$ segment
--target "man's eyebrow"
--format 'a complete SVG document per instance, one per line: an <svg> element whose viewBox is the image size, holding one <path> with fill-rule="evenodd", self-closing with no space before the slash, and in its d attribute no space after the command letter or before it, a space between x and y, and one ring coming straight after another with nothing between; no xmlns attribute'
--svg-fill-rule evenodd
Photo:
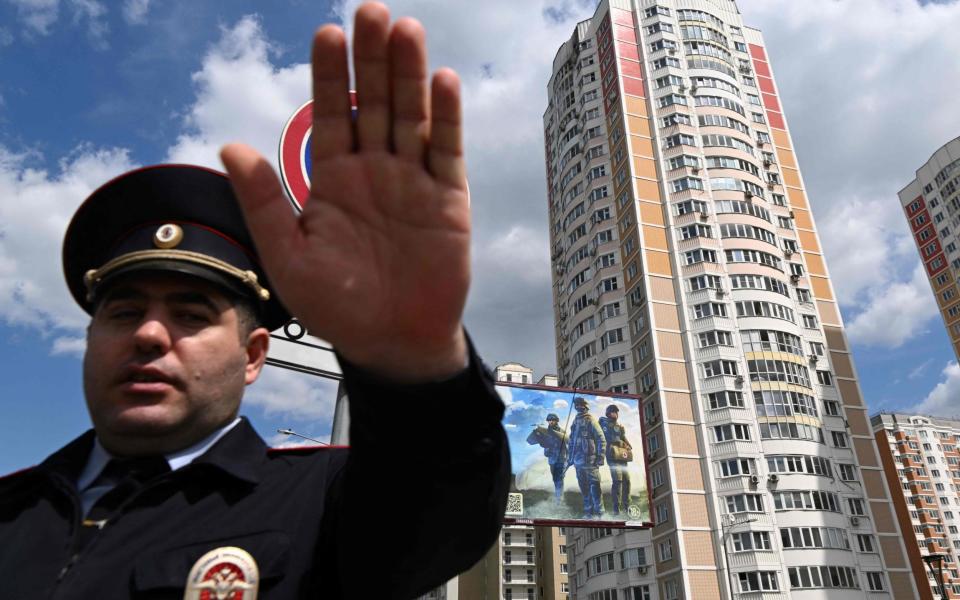
<svg viewBox="0 0 960 600"><path fill-rule="evenodd" d="M100 301L100 304L106 304L115 301L119 301L135 299L139 300L146 298L147 295L133 287L127 286L118 286L109 290Z"/></svg>
<svg viewBox="0 0 960 600"><path fill-rule="evenodd" d="M200 292L192 291L185 291L181 292L174 292L167 295L164 299L168 302L179 304L198 304L202 305L215 313L219 313L223 311L223 307L217 305L209 295Z"/></svg>

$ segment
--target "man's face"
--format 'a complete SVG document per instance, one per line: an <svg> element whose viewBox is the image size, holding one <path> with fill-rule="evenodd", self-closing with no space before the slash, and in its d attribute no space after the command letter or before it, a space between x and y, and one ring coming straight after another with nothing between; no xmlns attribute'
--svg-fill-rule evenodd
<svg viewBox="0 0 960 600"><path fill-rule="evenodd" d="M583 403L578 403L576 404L575 405L575 409L578 413L582 414L587 412L588 408L587 404Z"/></svg>
<svg viewBox="0 0 960 600"><path fill-rule="evenodd" d="M615 421L617 420L619 416L619 412L614 410L607 413L607 416L610 420Z"/></svg>
<svg viewBox="0 0 960 600"><path fill-rule="evenodd" d="M84 369L84 388L89 412L101 443L114 454L164 454L190 446L236 416L245 386L256 380L266 354L269 333L261 327L242 337L235 304L216 287L197 278L172 274L134 274L109 287L99 302L88 329Z"/></svg>
<svg viewBox="0 0 960 600"><path fill-rule="evenodd" d="M547 421L549 427L554 427L558 426L558 420L551 419Z"/></svg>

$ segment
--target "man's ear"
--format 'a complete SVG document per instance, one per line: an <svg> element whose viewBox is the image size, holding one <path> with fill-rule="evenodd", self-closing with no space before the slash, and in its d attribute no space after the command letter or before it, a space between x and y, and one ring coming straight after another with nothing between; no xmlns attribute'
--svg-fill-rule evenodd
<svg viewBox="0 0 960 600"><path fill-rule="evenodd" d="M270 337L269 332L266 328L260 327L250 332L246 340L246 350L247 360L245 370L245 381L246 385L250 385L256 381L261 371L266 359L269 347L269 341Z"/></svg>

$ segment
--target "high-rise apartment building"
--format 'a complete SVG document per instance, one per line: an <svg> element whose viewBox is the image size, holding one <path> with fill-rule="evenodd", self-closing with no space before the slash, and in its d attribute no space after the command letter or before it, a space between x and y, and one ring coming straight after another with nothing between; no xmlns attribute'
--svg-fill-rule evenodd
<svg viewBox="0 0 960 600"><path fill-rule="evenodd" d="M899 192L899 197L923 263L956 356L960 359L960 289L957 282L960 278L960 138L956 138L937 150L927 162L916 171L916 178Z"/></svg>
<svg viewBox="0 0 960 600"><path fill-rule="evenodd" d="M921 598L928 600L935 598L960 598L960 567L956 558L960 548L960 465L960 421L926 416L882 413L872 417L871 421L891 492L898 520L907 540L907 552ZM938 590L940 582L935 579L925 561L938 555L943 556L943 565L933 561L934 571L942 574L945 595L941 596Z"/></svg>
<svg viewBox="0 0 960 600"><path fill-rule="evenodd" d="M913 598L917 594L857 380L844 330L761 32L745 26L734 0L601 0L593 17L578 24L554 59L544 123L559 385L641 394L654 526L646 536L612 530L609 537L577 532L570 536L576 572L570 587L578 600L712 598ZM640 553L623 555L630 548L641 549L656 578L646 588L639 578Z"/></svg>

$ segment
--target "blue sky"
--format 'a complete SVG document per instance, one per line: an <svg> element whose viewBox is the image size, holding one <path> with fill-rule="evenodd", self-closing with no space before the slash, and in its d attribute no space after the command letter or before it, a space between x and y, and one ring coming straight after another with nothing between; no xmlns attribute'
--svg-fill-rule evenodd
<svg viewBox="0 0 960 600"><path fill-rule="evenodd" d="M138 165L174 160L217 166L216 151L224 142L242 138L273 157L284 120L309 96L307 58L310 33L317 24L338 19L353 7L302 0L273 1L0 0L0 416L0 473L34 463L89 426L79 389L84 317L69 301L59 273L59 241L69 215L86 194L107 178ZM960 376L925 279L916 277L917 260L895 194L939 146L960 133L953 91L941 82L958 81L960 9L956 3L923 5L913 0L743 0L738 3L747 23L763 30L850 337L865 397L872 410L916 407L941 414L959 414ZM426 23L433 66L451 65L462 74L466 93L467 148L475 215L474 284L467 310L467 324L488 363L519 361L540 373L554 370L541 125L547 77L557 46L568 38L576 21L592 13L592 3L574 0L552 2L399 0L389 3L395 14L412 14ZM268 440L279 426L323 438L329 433L333 386L274 368L249 392L244 411Z"/></svg>

